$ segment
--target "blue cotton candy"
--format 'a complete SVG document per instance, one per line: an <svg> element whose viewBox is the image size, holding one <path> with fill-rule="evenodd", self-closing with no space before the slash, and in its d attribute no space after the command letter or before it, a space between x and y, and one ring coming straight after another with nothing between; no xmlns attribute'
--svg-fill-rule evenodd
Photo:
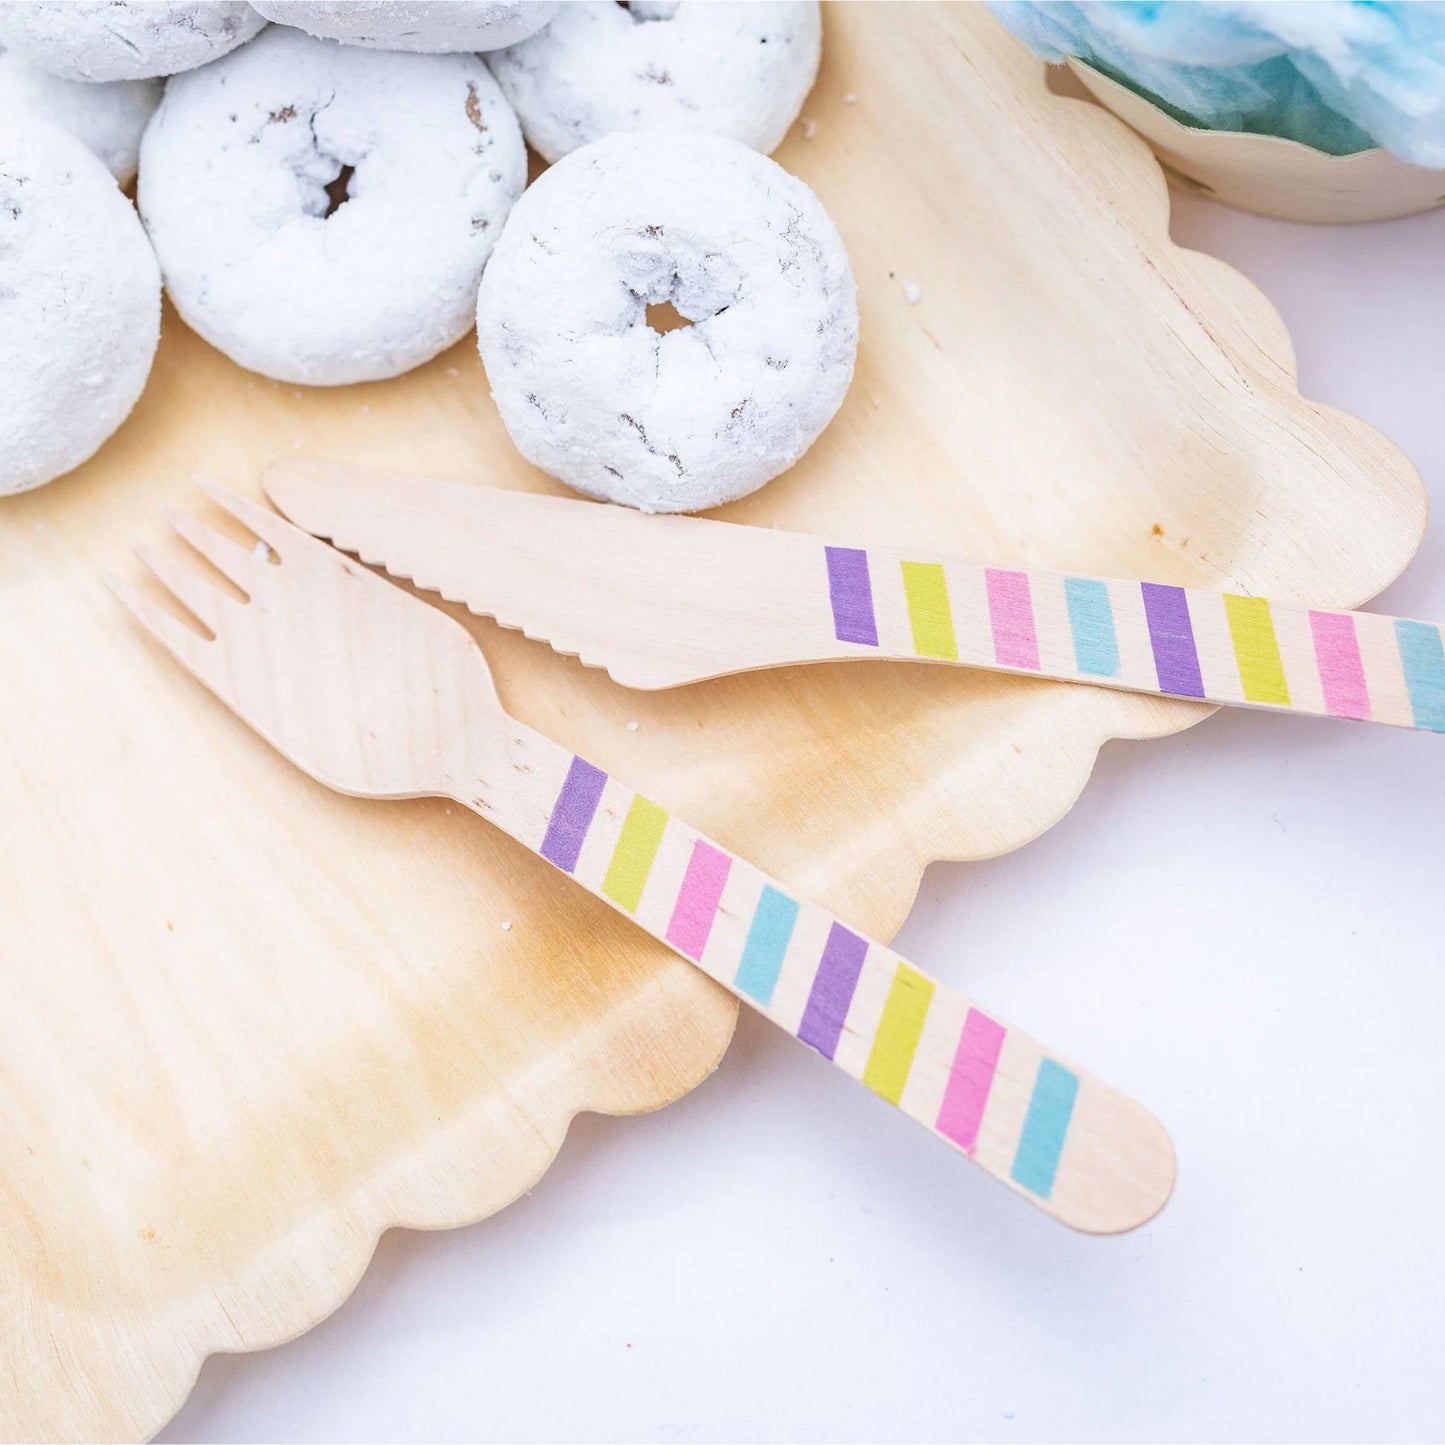
<svg viewBox="0 0 1445 1445"><path fill-rule="evenodd" d="M1159 104L1187 125L1285 136L1331 154L1350 154L1378 144L1413 164L1445 169L1445 3L1373 3L1369 0L1163 0L1084 0L1080 3L1030 3L1026 0L992 0L991 8L1035 53L1052 62L1077 57Z"/></svg>

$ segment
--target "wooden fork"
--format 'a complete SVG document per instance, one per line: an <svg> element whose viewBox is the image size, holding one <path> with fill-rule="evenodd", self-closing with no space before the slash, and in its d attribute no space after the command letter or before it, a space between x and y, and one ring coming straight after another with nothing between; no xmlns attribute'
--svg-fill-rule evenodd
<svg viewBox="0 0 1445 1445"><path fill-rule="evenodd" d="M106 579L142 625L221 699L299 768L339 792L382 798L448 796L477 811L841 1068L1056 1218L1089 1233L1116 1233L1148 1221L1165 1203L1175 1178L1173 1150L1159 1122L1146 1110L807 901L583 759L505 714L477 644L458 623L251 501L210 484L208 494L270 548L274 559L257 555L184 512L165 513L177 532L247 596L243 602L211 585L199 571L143 543L134 549L166 589L214 636L208 639L131 585Z"/></svg>

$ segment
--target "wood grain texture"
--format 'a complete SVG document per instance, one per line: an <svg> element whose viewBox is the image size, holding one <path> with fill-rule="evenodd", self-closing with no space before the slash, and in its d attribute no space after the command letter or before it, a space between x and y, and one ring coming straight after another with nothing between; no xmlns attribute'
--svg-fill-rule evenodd
<svg viewBox="0 0 1445 1445"><path fill-rule="evenodd" d="M1445 203L1445 172L1412 165L1377 147L1351 155L1333 156L1287 138L1238 132L1215 131L1184 125L1137 93L1082 62L1071 60L1067 64L1085 90L1147 139L1176 182L1186 189L1202 192L1236 208L1286 220L1326 223L1354 223L1392 219L1431 210Z"/></svg>
<svg viewBox="0 0 1445 1445"><path fill-rule="evenodd" d="M388 1224L443 1227L496 1210L547 1167L573 1110L650 1108L701 1079L724 1047L735 1005L722 991L574 892L526 851L439 802L365 804L309 784L141 638L98 579L123 557L123 537L200 468L247 489L283 453L546 488L506 439L469 342L402 380L332 392L273 385L230 366L168 316L153 381L134 416L89 466L0 508L0 799L6 944L0 1058L0 1434L12 1437L140 1437L174 1412L207 1350L258 1348L303 1331L341 1303ZM1288 335L1267 302L1229 267L1168 242L1166 185L1144 142L1098 108L1049 95L1040 66L979 7L830 6L811 141L796 131L777 158L813 184L839 224L860 282L861 364L843 412L802 464L728 515L891 545L1207 585L1356 606L1402 570L1422 534L1423 493L1395 447L1361 422L1298 398ZM928 860L990 855L1026 842L1068 809L1105 738L1161 736L1200 719L1204 707L936 668L899 690L889 664L761 674L643 698L517 635L473 623L510 713L590 757L877 938L896 931Z"/></svg>
<svg viewBox="0 0 1445 1445"><path fill-rule="evenodd" d="M506 715L475 639L452 619L246 497L207 483L211 498L266 546L240 546L186 512L171 512L173 529L197 555L188 562L139 537L133 546L160 596L124 578L107 580L143 628L284 756L317 781L348 795L392 800L440 795L470 808L762 1012L765 1016L1059 1221L1091 1233L1118 1234L1147 1222L1163 1206L1174 1184L1174 1151L1161 1125L1146 1109L805 899L602 769ZM221 575L207 579L193 562L203 558Z"/></svg>

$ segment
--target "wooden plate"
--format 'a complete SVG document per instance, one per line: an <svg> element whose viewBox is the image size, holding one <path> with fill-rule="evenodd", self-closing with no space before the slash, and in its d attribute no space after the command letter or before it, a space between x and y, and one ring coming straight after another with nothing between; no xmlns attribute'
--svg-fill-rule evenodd
<svg viewBox="0 0 1445 1445"><path fill-rule="evenodd" d="M541 487L505 438L469 343L397 382L328 392L275 385L237 370L170 319L152 383L135 416L89 467L0 508L0 875L5 885L0 1068L0 1434L22 1438L144 1436L175 1410L207 1351L260 1348L310 1327L345 1298L385 1226L449 1226L496 1211L547 1168L576 1110L645 1110L672 1100L715 1066L735 1017L730 1000L476 820L437 803L373 804L332 796L291 769L141 637L99 582L196 468L248 488L276 456L314 455ZM1258 293L1221 263L1169 243L1165 184L1144 143L1097 107L1049 95L1039 66L979 7L854 6L829 10L824 76L781 160L813 183L841 225L860 283L864 343L847 407L804 463L731 514L845 537L1178 582L1219 582L1341 606L1365 601L1401 571L1421 536L1424 500L1413 470L1389 443L1356 420L1299 399L1283 325ZM474 622L509 707L877 936L892 935L930 859L980 857L1021 845L1067 810L1105 738L1161 736L1203 717L1201 707L939 669L854 665L743 677L663 695L631 695L539 645Z"/></svg>

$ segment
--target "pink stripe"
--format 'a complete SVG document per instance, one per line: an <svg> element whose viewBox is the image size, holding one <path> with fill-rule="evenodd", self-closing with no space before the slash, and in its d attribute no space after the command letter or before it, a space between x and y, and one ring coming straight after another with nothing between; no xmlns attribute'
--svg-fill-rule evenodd
<svg viewBox="0 0 1445 1445"><path fill-rule="evenodd" d="M696 840L666 934L668 942L692 959L700 959L705 948L731 866L731 857L701 840Z"/></svg>
<svg viewBox="0 0 1445 1445"><path fill-rule="evenodd" d="M1309 615L1320 677L1327 711L1331 716L1368 721L1371 716L1370 702L1355 630L1354 619L1348 615L1311 611Z"/></svg>
<svg viewBox="0 0 1445 1445"><path fill-rule="evenodd" d="M936 1124L937 1131L953 1141L967 1153L973 1152L1006 1030L1003 1026L974 1009L970 1009L963 1028Z"/></svg>
<svg viewBox="0 0 1445 1445"><path fill-rule="evenodd" d="M1021 572L986 568L986 585L996 659L999 665L1038 671L1040 665L1028 574Z"/></svg>

